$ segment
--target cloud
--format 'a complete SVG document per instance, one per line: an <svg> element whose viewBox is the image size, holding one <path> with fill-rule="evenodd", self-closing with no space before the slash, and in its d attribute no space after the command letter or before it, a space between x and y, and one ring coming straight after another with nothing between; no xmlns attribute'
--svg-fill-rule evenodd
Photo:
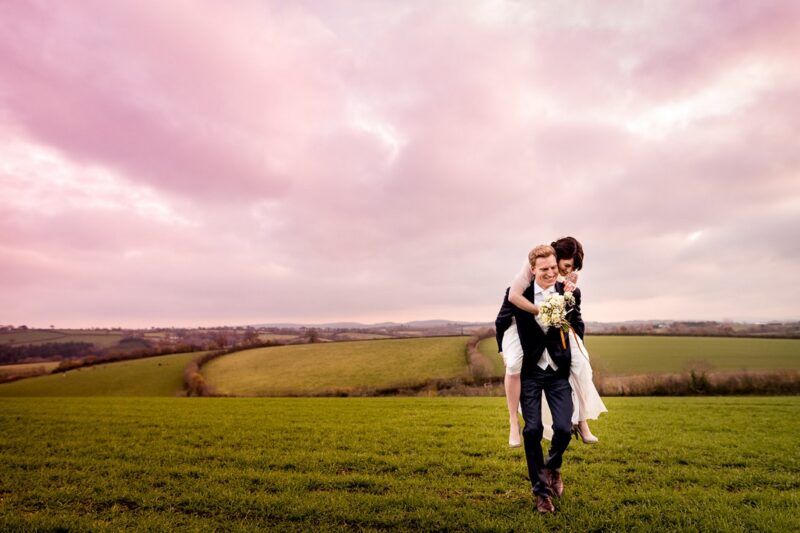
<svg viewBox="0 0 800 533"><path fill-rule="evenodd" d="M799 180L800 71L794 66L800 11L790 2L631 4L627 2L554 4L502 1L443 3L290 3L249 1L231 4L193 2L59 5L9 3L0 8L9 30L0 35L0 275L0 284L14 302L0 322L133 325L433 318L492 320L504 289L533 245L570 233L583 241L587 255L583 279L588 319L673 318L797 318L798 289L789 283L768 306L760 292L739 290L744 282L764 283L797 267ZM764 279L752 279L754 257L764 262Z"/></svg>

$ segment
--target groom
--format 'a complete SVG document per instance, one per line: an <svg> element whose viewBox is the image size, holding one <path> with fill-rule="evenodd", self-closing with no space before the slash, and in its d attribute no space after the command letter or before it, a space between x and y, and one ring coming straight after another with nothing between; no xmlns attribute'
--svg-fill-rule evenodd
<svg viewBox="0 0 800 533"><path fill-rule="evenodd" d="M558 327L547 327L542 325L539 317L509 304L516 323L524 356L521 373L521 408L525 425L523 430L524 444L529 475L537 502L537 511L552 514L555 510L551 497L563 495L564 487L560 472L563 454L571 439L573 406L570 386L568 381L571 359L569 339L567 333L562 334ZM541 245L534 248L528 256L534 273L534 280L523 295L539 307L552 294L564 294L564 283L557 282L558 270L555 250L549 245ZM547 459L543 458L541 443L543 428L541 416L543 391L545 395L553 418L553 437ZM580 292L575 289L575 304L567 314L567 319L577 335L583 338L584 326L580 310Z"/></svg>

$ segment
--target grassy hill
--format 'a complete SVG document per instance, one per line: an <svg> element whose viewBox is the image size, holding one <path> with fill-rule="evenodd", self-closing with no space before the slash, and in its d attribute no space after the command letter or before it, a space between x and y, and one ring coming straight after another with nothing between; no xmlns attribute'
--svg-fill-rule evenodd
<svg viewBox="0 0 800 533"><path fill-rule="evenodd" d="M111 363L77 369L62 373L25 379L7 384L0 384L0 397L21 396L173 396L183 389L182 376L184 367L201 353L186 353Z"/></svg>
<svg viewBox="0 0 800 533"><path fill-rule="evenodd" d="M128 398L6 399L0 402L0 531L669 531L800 531L798 500L800 464L796 437L800 432L800 397L740 398L608 398L609 412L591 424L601 443L590 447L573 440L563 459L564 492L555 515L541 517L534 510L522 449L507 448L507 415L503 398Z"/></svg>
<svg viewBox="0 0 800 533"><path fill-rule="evenodd" d="M463 375L466 370L465 347L467 337L437 337L432 338L393 339L284 346L256 349L233 353L212 361L202 369L207 380L219 393L242 395L271 395L306 394L368 388L380 388L417 384L433 378L453 378Z"/></svg>
<svg viewBox="0 0 800 533"><path fill-rule="evenodd" d="M677 373L691 369L726 371L755 370L800 369L800 340L792 339L719 338L705 337L606 336L590 336L585 339L595 372L608 376L619 376L641 374ZM498 361L495 338L482 340L478 348L484 353Z"/></svg>

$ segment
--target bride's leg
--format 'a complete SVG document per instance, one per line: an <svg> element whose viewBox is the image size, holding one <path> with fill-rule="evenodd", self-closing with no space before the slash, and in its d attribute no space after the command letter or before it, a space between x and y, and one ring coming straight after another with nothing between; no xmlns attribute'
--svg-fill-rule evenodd
<svg viewBox="0 0 800 533"><path fill-rule="evenodd" d="M509 417L510 430L509 437L509 447L521 447L521 440L518 413L520 403L521 385L521 372L523 353L515 322L505 332L503 339L502 353L506 369L504 381Z"/></svg>
<svg viewBox="0 0 800 533"><path fill-rule="evenodd" d="M579 425L580 421L586 419L586 411L580 383L580 376L583 369L583 365L586 363L582 356L573 356L571 360L569 382L573 392L573 408L572 421L573 425Z"/></svg>
<svg viewBox="0 0 800 533"><path fill-rule="evenodd" d="M595 443L599 441L599 439L591 433L588 424L586 420L580 420L578 424L578 428L580 435L582 439L585 443Z"/></svg>
<svg viewBox="0 0 800 533"><path fill-rule="evenodd" d="M517 447L521 445L521 439L519 425L518 412L520 400L521 386L521 381L520 374L506 374L504 381L509 417L510 430L509 437L509 445L513 447Z"/></svg>

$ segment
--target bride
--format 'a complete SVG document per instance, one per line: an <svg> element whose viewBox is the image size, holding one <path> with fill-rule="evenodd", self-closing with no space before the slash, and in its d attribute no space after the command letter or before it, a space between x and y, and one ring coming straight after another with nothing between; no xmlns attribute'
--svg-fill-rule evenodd
<svg viewBox="0 0 800 533"><path fill-rule="evenodd" d="M607 410L592 381L592 372L588 353L582 340L574 331L570 331L569 338L571 353L571 360L569 382L572 389L573 403L573 414L572 419L574 430L584 443L595 443L599 440L590 431L587 420L598 418L601 413ZM509 447L521 447L521 441L518 414L521 385L520 376L523 354L515 322L512 318L509 324L496 322L498 342L506 368L505 387L510 423ZM582 268L584 255L582 245L574 237L563 237L551 243L556 252L560 281L564 282L567 290L575 290L577 282L577 271ZM508 301L519 308L538 316L539 308L522 295L533 280L533 272L527 260L522 269L513 280L509 290ZM544 427L544 437L551 440L552 434L550 410L543 396L542 407L542 420Z"/></svg>

